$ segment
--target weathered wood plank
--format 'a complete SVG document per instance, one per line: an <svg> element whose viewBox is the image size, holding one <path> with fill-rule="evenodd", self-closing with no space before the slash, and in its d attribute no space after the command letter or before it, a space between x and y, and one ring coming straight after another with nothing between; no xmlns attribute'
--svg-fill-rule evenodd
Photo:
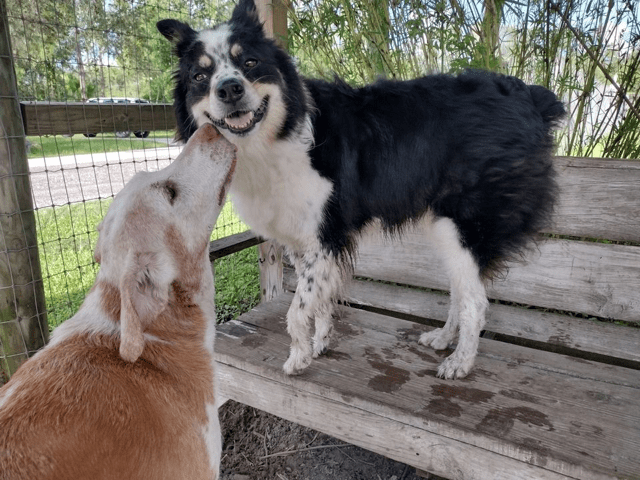
<svg viewBox="0 0 640 480"><path fill-rule="evenodd" d="M217 386L221 395L227 395L232 399L308 427L324 432L342 440L404 463L416 466L433 473L457 480L469 479L480 480L568 480L572 478L526 464L453 440L431 433L413 425L403 424L379 415L369 413L344 403L332 400L320 395L298 390L295 386L258 374L253 374L220 361L217 366Z"/></svg>
<svg viewBox="0 0 640 480"><path fill-rule="evenodd" d="M290 4L290 0L257 0L256 5L261 20L264 24L264 28L267 35L275 40L278 45L286 49L287 45L288 32L287 21L287 11Z"/></svg>
<svg viewBox="0 0 640 480"><path fill-rule="evenodd" d="M489 296L497 299L633 322L640 322L640 247L549 239L540 244L539 249L528 256L528 265L512 265L506 279L495 281L488 289ZM424 234L418 228L407 232L400 241L391 242L371 234L361 241L355 275L392 282L448 291L448 279L434 251L425 245Z"/></svg>
<svg viewBox="0 0 640 480"><path fill-rule="evenodd" d="M260 289L262 301L269 301L279 295L283 292L283 247L279 245L274 241L267 241L259 245L259 259L260 281Z"/></svg>
<svg viewBox="0 0 640 480"><path fill-rule="evenodd" d="M558 174L558 182L560 189L560 196L554 219L554 225L550 232L565 235L623 241L640 242L640 166L640 160L621 160L563 157L557 157L555 161Z"/></svg>
<svg viewBox="0 0 640 480"><path fill-rule="evenodd" d="M254 389L237 400L250 404L260 397L261 408L283 416L279 409L288 408L307 392L357 410L423 429L431 435L436 435L548 470L581 479L601 478L601 473L617 471L621 478L640 473L640 460L636 454L640 447L640 372L482 339L477 364L470 378L454 382L434 378L440 353L417 345L417 337L428 327L367 312L345 308L341 319L336 322L336 337L327 356L317 359L301 377L285 377L281 369L288 353L289 338L285 328L285 314L292 295L288 294L260 306L234 322L219 327L215 353L220 362L295 389L282 407L271 389L268 396ZM365 421L341 423L344 431L354 430L352 442L368 441L364 432L355 432ZM245 388L235 384L225 395L236 399L231 391ZM433 468L409 462L437 474ZM326 415L315 421L327 422Z"/></svg>
<svg viewBox="0 0 640 480"><path fill-rule="evenodd" d="M4 372L7 378L31 355L47 343L49 334L46 313L46 304L38 251L38 242L30 182L29 167L20 112L9 30L6 0L0 0L0 345L0 356L0 378Z"/></svg>
<svg viewBox="0 0 640 480"><path fill-rule="evenodd" d="M212 262L217 259L259 244L265 241L252 232L251 230L235 234L210 242L209 249L209 257Z"/></svg>
<svg viewBox="0 0 640 480"><path fill-rule="evenodd" d="M176 127L175 115L172 104L107 104L47 102L22 102L21 107L26 135L46 135L111 132L120 131L139 131L170 130Z"/></svg>
<svg viewBox="0 0 640 480"><path fill-rule="evenodd" d="M595 321L589 321L569 316L492 303L487 312L487 323L485 329L493 332L543 343L640 363L640 330L614 324ZM407 288L389 284L383 284L367 281L354 280L349 286L345 299L350 303L444 322L447 318L449 303L449 296L442 293Z"/></svg>

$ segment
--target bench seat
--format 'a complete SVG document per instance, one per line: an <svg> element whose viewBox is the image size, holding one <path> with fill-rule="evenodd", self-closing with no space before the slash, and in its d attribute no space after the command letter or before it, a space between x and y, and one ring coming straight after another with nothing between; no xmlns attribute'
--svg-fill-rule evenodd
<svg viewBox="0 0 640 480"><path fill-rule="evenodd" d="M417 344L420 333L431 328L406 320L351 307L342 307L329 352L317 360L301 376L287 377L281 370L290 348L285 318L293 294L287 292L218 328L216 348L220 391L225 396L446 478L541 479L561 479L640 478L640 371L481 338L476 366L467 378L453 382L435 378L437 366L447 352L437 352Z"/></svg>
<svg viewBox="0 0 640 480"><path fill-rule="evenodd" d="M558 157L556 162L560 195L553 226L527 256L525 264L511 264L507 275L486 286L491 303L475 366L466 379L444 380L436 378L437 367L452 350L436 351L416 343L421 333L444 324L449 306L447 277L419 225L407 230L399 241L367 234L359 244L355 275L344 297L328 353L314 361L302 375L290 378L281 371L291 343L284 320L296 286L294 273L282 265L277 247L261 244L261 265L272 273L263 275L262 293L274 292L274 298L218 329L215 351L218 364L220 394L448 479L463 480L615 479L640 480L640 215L640 161Z"/></svg>

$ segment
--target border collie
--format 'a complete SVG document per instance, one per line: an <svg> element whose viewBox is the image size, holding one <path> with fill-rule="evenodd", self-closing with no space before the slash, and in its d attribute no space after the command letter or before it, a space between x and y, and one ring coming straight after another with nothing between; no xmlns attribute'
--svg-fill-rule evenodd
<svg viewBox="0 0 640 480"><path fill-rule="evenodd" d="M407 81L381 80L362 88L353 88L339 80L331 82L301 78L287 53L266 36L253 0L239 0L230 20L200 33L178 20L161 20L156 27L174 46L179 59L174 96L179 139L186 141L201 124L212 123L238 150L237 170L229 192L239 215L257 234L283 244L299 275L296 292L286 318L292 346L283 371L296 375L327 350L332 328L332 306L345 277L350 276L358 239L364 227L377 220L387 234L396 235L413 222L424 221L448 270L451 284L451 307L445 327L421 335L419 343L442 350L457 340L456 350L440 365L437 376L449 379L467 376L474 363L487 302L484 284L502 270L508 260L520 258L531 239L550 221L557 190L551 156L553 145L552 129L566 112L554 94L541 86L529 86L516 78L483 72L467 72L457 76L438 74ZM315 319L315 333L311 342L310 319Z"/></svg>

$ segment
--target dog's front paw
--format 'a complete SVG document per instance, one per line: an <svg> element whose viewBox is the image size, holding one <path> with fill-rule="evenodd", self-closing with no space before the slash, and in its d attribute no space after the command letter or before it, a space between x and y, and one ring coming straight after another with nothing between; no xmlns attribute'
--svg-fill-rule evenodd
<svg viewBox="0 0 640 480"><path fill-rule="evenodd" d="M472 355L471 357L459 354L457 350L456 350L442 362L438 369L437 376L444 379L460 379L466 377L471 370L474 364L474 358Z"/></svg>
<svg viewBox="0 0 640 480"><path fill-rule="evenodd" d="M322 355L324 355L328 350L330 341L330 337L331 336L327 335L323 337L319 337L316 335L313 339L313 358L317 358Z"/></svg>
<svg viewBox="0 0 640 480"><path fill-rule="evenodd" d="M423 345L432 347L436 350L443 350L449 347L449 346L454 340L455 335L451 334L451 332L444 328L438 328L428 332L424 333L420 336L419 343Z"/></svg>
<svg viewBox="0 0 640 480"><path fill-rule="evenodd" d="M330 342L314 342L313 353L313 358L317 358L320 356L325 354L328 350L328 343Z"/></svg>
<svg viewBox="0 0 640 480"><path fill-rule="evenodd" d="M289 358L288 358L283 367L284 372L288 375L298 375L302 373L310 364L312 360L311 349L309 348L307 349L308 351L298 348L294 348L292 347Z"/></svg>

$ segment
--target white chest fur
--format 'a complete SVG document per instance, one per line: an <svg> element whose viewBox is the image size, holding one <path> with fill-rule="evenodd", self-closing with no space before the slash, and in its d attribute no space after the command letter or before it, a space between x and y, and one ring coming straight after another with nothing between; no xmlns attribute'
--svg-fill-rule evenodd
<svg viewBox="0 0 640 480"><path fill-rule="evenodd" d="M316 242L324 207L332 191L332 183L311 167L311 162L307 152L309 146L303 143L284 141L269 142L257 136L234 142L238 147L238 161L230 192L233 203L241 219L257 233L265 238L274 239L288 247L299 251L311 242Z"/></svg>

